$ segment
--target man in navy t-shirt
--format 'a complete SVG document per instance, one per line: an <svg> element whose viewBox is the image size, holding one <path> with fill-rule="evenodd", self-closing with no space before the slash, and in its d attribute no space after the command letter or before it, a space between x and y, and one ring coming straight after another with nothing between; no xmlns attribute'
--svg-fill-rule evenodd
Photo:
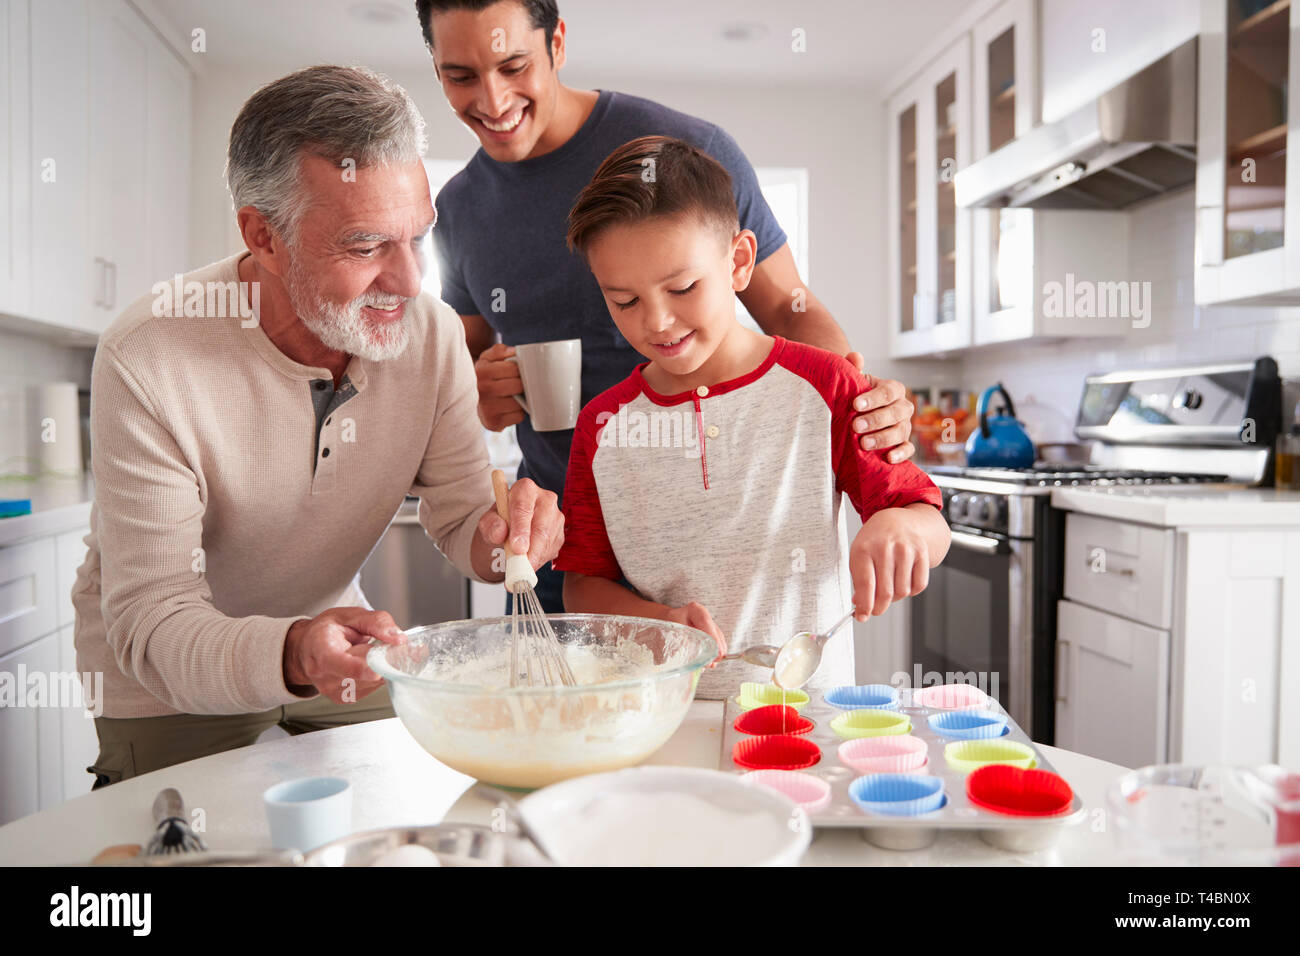
<svg viewBox="0 0 1300 956"><path fill-rule="evenodd" d="M577 196L606 156L627 141L653 133L685 139L719 161L732 176L741 227L756 233L758 263L749 287L738 296L763 331L834 351L862 366L833 317L802 283L785 236L762 195L753 168L733 139L718 126L641 98L615 92L574 90L559 83L558 72L565 62L565 26L553 0L416 0L417 13L445 95L457 115L477 136L482 147L437 196L435 238L444 301L461 316L478 377L480 420L492 431L515 425L523 459L519 474L562 497L573 431L536 432L512 395L523 393L517 366L508 360L517 344L575 338L582 339L582 403L626 378L642 360L611 322L604 298L582 258L566 247L567 216ZM873 379L873 389L858 398L854 430L863 434L863 446L888 450L889 461L904 461L914 450L908 440L912 409L899 382ZM562 612L562 576L547 566L539 572L538 594L547 612Z"/></svg>

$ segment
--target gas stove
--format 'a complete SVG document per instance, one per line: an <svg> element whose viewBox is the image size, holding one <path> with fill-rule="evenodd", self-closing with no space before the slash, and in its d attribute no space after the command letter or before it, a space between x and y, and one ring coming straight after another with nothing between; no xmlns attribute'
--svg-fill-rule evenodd
<svg viewBox="0 0 1300 956"><path fill-rule="evenodd" d="M1258 485L1272 472L1272 450L1280 423L1281 389L1273 359L1103 374L1086 377L1075 428L1077 438L1092 443L1090 461L1084 465L1043 464L1024 469L937 465L925 468L942 493L944 514L950 524L952 544L945 561L932 571L928 588L908 601L912 665L960 682L991 674L999 680L998 700L1035 741L1053 742L1057 604L1062 597L1065 513L1051 506L1051 491L1066 487L1224 488Z"/></svg>

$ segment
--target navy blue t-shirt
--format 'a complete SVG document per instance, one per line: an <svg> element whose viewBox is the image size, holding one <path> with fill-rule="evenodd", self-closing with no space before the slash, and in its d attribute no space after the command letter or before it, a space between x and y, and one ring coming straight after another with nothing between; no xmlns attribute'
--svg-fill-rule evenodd
<svg viewBox="0 0 1300 956"><path fill-rule="evenodd" d="M642 98L602 90L590 115L572 139L548 154L515 163L498 163L480 149L436 196L437 222L433 232L439 263L443 300L460 315L482 315L507 345L575 338L582 339L582 404L628 377L643 358L621 335L610 316L600 289L581 256L568 250L566 242L568 212L603 160L619 146L642 135L664 135L683 139L717 159L732 176L741 226L755 232L759 262L786 244L786 237L761 193L754 170L734 140L718 126ZM573 431L535 432L526 418L516 429L524 460L519 473L562 497Z"/></svg>

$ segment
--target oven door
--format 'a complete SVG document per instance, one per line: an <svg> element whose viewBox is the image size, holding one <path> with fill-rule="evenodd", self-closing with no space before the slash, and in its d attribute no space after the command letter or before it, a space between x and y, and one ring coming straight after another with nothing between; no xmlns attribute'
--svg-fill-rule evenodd
<svg viewBox="0 0 1300 956"><path fill-rule="evenodd" d="M927 589L911 599L910 636L914 683L926 684L958 682L975 683L998 700L1033 740L1032 590L1033 542L972 532L955 525L950 549L943 563L932 571Z"/></svg>

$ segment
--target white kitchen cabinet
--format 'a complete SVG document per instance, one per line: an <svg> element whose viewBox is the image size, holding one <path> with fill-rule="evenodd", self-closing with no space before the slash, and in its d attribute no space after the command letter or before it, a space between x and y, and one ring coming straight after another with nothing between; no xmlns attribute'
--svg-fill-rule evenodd
<svg viewBox="0 0 1300 956"><path fill-rule="evenodd" d="M1300 169L1293 169L1298 151L1289 148L1290 132L1300 127L1300 98L1289 94L1300 78L1300 23L1289 0L1244 5L1236 0L1203 0L1199 57L1196 202L1195 301L1201 305L1232 303L1269 304L1300 304Z"/></svg>
<svg viewBox="0 0 1300 956"><path fill-rule="evenodd" d="M1058 603L1056 743L1062 747L1130 766L1164 762L1236 764L1273 763L1300 768L1300 593L1300 527L1161 527L1074 512L1067 516L1064 599Z"/></svg>
<svg viewBox="0 0 1300 956"><path fill-rule="evenodd" d="M52 632L57 628L57 572L53 538L40 538L0 549L0 654L8 653Z"/></svg>
<svg viewBox="0 0 1300 956"><path fill-rule="evenodd" d="M968 210L956 208L952 176L971 159L970 37L961 37L889 101L888 107L891 355L901 357L943 353L964 347L970 343L970 219Z"/></svg>
<svg viewBox="0 0 1300 956"><path fill-rule="evenodd" d="M32 674L53 674L59 670L58 637L52 633L16 651L0 657L0 672L14 675L5 679L14 683L18 701L15 706L0 707L0 800L0 825L61 802L63 785L61 712L57 708L32 705L41 702L28 696L26 676Z"/></svg>
<svg viewBox="0 0 1300 956"><path fill-rule="evenodd" d="M0 310L13 316L28 331L81 332L81 339L98 334L133 300L148 293L154 282L188 270L187 243L191 92L190 71L134 8L122 0L0 0L0 46L6 54L0 77L0 128L8 132L0 156Z"/></svg>
<svg viewBox="0 0 1300 956"><path fill-rule="evenodd" d="M23 315L29 311L31 283L31 158L30 59L28 37L30 31L29 0L0 0L0 313Z"/></svg>
<svg viewBox="0 0 1300 956"><path fill-rule="evenodd" d="M1223 762L1237 764L1276 762L1295 770L1300 764L1300 529L1188 531L1180 541L1178 593L1171 720L1170 760L1190 763Z"/></svg>
<svg viewBox="0 0 1300 956"><path fill-rule="evenodd" d="M1038 121L1037 21L1035 0L1007 0L976 24L972 31L973 59L973 159L980 159L1031 129Z"/></svg>
<svg viewBox="0 0 1300 956"><path fill-rule="evenodd" d="M31 13L31 84L34 107L31 118L32 276L33 288L39 291L29 312L48 322L82 331L99 332L100 318L93 305L92 281L95 277L85 226L90 212L90 145L88 137L90 84L89 63L90 38L87 0L44 0L33 5Z"/></svg>
<svg viewBox="0 0 1300 956"><path fill-rule="evenodd" d="M1166 761L1169 690L1170 632L1149 627L1069 601L1058 601L1055 746L1129 767L1137 767Z"/></svg>

